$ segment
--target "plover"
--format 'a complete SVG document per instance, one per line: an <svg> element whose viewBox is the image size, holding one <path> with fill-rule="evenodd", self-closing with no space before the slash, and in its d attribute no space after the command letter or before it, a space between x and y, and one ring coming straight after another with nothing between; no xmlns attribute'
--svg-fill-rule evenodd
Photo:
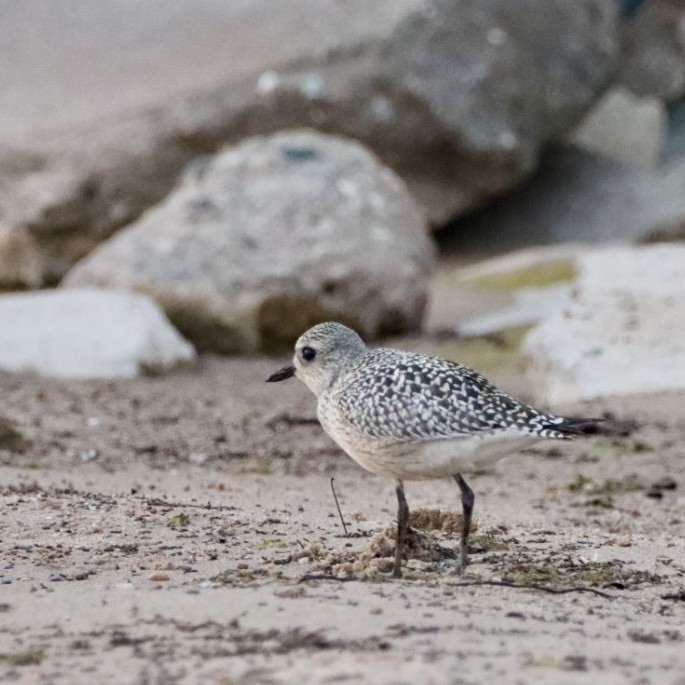
<svg viewBox="0 0 685 685"><path fill-rule="evenodd" d="M566 439L583 432L596 420L565 418L542 412L514 399L497 388L481 375L464 365L443 359L399 350L382 348L370 349L356 332L339 323L329 322L310 327L296 342L293 363L272 374L266 382L277 382L296 376L304 382L317 398L317 414L323 429L348 455L368 471L395 479L398 504L397 541L393 575L401 578L401 565L408 526L409 510L404 492L403 480L454 477L461 492L463 522L458 572L463 571L468 561L468 542L475 496L461 473L469 469L489 464L542 439Z"/></svg>

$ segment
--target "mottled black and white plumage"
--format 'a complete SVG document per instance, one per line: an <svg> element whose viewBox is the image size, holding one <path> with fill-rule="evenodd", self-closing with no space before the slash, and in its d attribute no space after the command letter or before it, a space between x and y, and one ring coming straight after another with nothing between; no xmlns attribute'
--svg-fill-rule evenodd
<svg viewBox="0 0 685 685"><path fill-rule="evenodd" d="M369 438L389 438L401 441L418 441L468 436L484 432L515 427L523 432L544 438L565 438L570 427L567 420L540 411L518 402L499 390L481 375L458 363L417 354L387 349L366 350L346 371L341 387L335 394L337 408L347 421Z"/></svg>
<svg viewBox="0 0 685 685"><path fill-rule="evenodd" d="M453 476L460 485L466 520L467 499L473 504L473 495L460 474L464 470L497 460L516 450L546 438L565 439L581 432L591 420L567 419L539 411L510 397L473 370L452 361L391 349L369 349L354 331L338 323L324 323L309 329L297 340L293 365L271 375L270 382L296 375L318 396L317 413L324 430L356 461L369 471L397 479L400 511L403 503L402 480ZM466 531L462 541L462 565L466 560ZM399 556L395 571L399 576Z"/></svg>

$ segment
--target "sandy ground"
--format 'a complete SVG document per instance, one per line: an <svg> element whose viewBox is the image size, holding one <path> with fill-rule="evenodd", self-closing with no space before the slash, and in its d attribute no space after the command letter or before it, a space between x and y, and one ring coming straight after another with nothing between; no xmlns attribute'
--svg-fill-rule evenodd
<svg viewBox="0 0 685 685"><path fill-rule="evenodd" d="M392 483L363 472L331 443L313 422L314 400L298 382L269 386L262 381L282 360L233 360L205 357L199 366L163 377L117 382L66 382L0 374L0 413L13 419L33 444L22 453L0 449L0 682L85 683L545 683L685 683L685 495L682 472L685 431L685 395L614 399L579 407L554 408L581 414L614 413L604 433L568 443L546 443L468 478L476 494L475 552L466 576L453 576L457 487L451 482L408 483L409 507L424 511L424 528L444 520L447 530L418 530L403 580L387 576L396 501ZM333 477L349 534L344 534L329 487ZM525 393L524 380L508 375L506 388Z"/></svg>

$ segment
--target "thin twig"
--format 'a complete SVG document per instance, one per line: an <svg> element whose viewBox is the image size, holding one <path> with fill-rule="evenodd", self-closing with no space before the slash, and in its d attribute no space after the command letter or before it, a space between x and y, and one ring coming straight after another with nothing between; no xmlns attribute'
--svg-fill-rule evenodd
<svg viewBox="0 0 685 685"><path fill-rule="evenodd" d="M334 486L334 477L331 477L330 484L334 499L339 515L343 528L345 537L347 537L348 533L346 525L341 510Z"/></svg>
<svg viewBox="0 0 685 685"><path fill-rule="evenodd" d="M660 599L669 600L685 601L685 589L680 591L671 593L662 594Z"/></svg>
<svg viewBox="0 0 685 685"><path fill-rule="evenodd" d="M300 583L315 580L328 580L340 582L347 582L356 581L357 577L353 575L351 576L335 576L331 574L325 573L310 573L306 574L298 579L298 583Z"/></svg>
<svg viewBox="0 0 685 685"><path fill-rule="evenodd" d="M448 585L452 587L492 586L542 591L551 594L586 593L590 593L603 598L612 600L618 597L593 588L583 586L563 588L554 588L540 585L509 582L510 581L481 580L483 581L466 581L455 583ZM299 579L298 583L314 580L351 581L357 580L356 576L351 576L339 577L324 573L318 574L306 574Z"/></svg>
<svg viewBox="0 0 685 685"><path fill-rule="evenodd" d="M293 415L286 413L279 413L267 420L266 423L267 427L271 428L280 423L284 423L289 426L298 425L305 425L318 424L319 422L317 416L303 416Z"/></svg>
<svg viewBox="0 0 685 685"><path fill-rule="evenodd" d="M593 588L582 586L563 588L554 588L546 586L534 584L518 583L507 581L485 580L479 581L465 581L450 584L450 587L490 586L506 587L520 589L531 589L549 593L550 594L565 594L577 592L581 593L584 592L594 594L603 598L612 600L617 597Z"/></svg>
<svg viewBox="0 0 685 685"><path fill-rule="evenodd" d="M200 509L222 511L235 511L236 507L233 505L214 505L210 502L202 504L198 503L179 502L166 500L161 498L150 498L143 495L136 498L149 506L171 508L183 508Z"/></svg>

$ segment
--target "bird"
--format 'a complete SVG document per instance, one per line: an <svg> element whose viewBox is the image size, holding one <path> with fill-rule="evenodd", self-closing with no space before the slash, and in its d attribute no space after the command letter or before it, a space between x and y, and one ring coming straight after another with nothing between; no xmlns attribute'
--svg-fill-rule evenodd
<svg viewBox="0 0 685 685"><path fill-rule="evenodd" d="M309 328L297 339L292 363L271 374L265 381L278 382L294 377L304 382L317 398L317 417L323 429L343 451L367 471L395 479L398 505L396 543L393 576L400 579L410 510L404 492L404 480L454 478L460 490L463 517L457 573L463 573L468 563L468 546L475 496L461 472L489 464L544 439L565 440L592 430L599 419L566 418L538 410L511 397L474 370L454 361L397 349L368 347L357 332L339 322L325 322Z"/></svg>

